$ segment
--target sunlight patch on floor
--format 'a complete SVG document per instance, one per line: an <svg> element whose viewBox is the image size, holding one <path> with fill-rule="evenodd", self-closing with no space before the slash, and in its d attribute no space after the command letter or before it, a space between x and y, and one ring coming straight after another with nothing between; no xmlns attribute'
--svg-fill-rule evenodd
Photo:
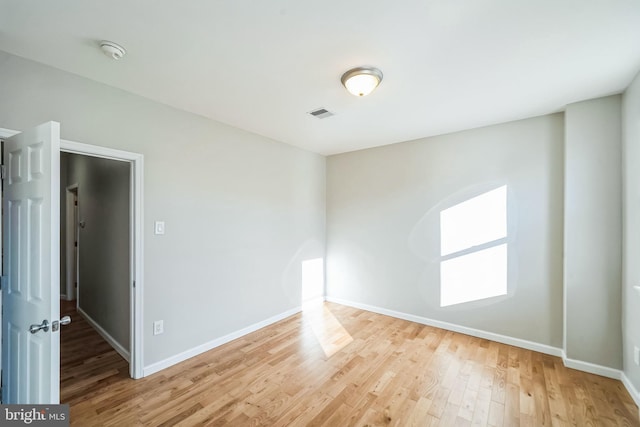
<svg viewBox="0 0 640 427"><path fill-rule="evenodd" d="M313 332L318 342L322 348L326 356L330 357L352 342L353 338L326 306L322 300L316 300L304 304L302 314L304 322L310 325Z"/></svg>

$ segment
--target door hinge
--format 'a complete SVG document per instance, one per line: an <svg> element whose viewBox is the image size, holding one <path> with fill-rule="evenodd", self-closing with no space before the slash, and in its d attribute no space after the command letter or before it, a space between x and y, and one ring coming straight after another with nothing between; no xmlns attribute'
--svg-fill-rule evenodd
<svg viewBox="0 0 640 427"><path fill-rule="evenodd" d="M136 286L136 282L134 279L133 284L133 288L137 287Z"/></svg>
<svg viewBox="0 0 640 427"><path fill-rule="evenodd" d="M0 177L3 181L5 179L6 173L6 169L5 165L0 165Z"/></svg>
<svg viewBox="0 0 640 427"><path fill-rule="evenodd" d="M8 276L0 276L0 290L2 290L7 277Z"/></svg>

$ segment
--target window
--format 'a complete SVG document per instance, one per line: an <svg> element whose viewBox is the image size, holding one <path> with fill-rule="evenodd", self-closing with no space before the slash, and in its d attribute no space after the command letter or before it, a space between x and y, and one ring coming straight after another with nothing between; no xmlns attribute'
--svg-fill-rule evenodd
<svg viewBox="0 0 640 427"><path fill-rule="evenodd" d="M507 186L502 186L453 206L440 212L440 285L441 289L440 306L448 306L507 294Z"/></svg>

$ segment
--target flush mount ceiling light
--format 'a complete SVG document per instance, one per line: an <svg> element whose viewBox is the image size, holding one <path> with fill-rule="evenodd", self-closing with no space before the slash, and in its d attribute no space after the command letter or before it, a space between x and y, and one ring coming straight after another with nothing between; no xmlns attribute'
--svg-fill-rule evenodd
<svg viewBox="0 0 640 427"><path fill-rule="evenodd" d="M345 88L352 94L360 97L365 96L372 92L380 83L383 77L382 73L379 69L372 67L357 67L345 72L342 76L341 81Z"/></svg>
<svg viewBox="0 0 640 427"><path fill-rule="evenodd" d="M100 47L104 54L111 58L115 60L119 60L126 54L126 50L121 46L116 43L109 41L100 41Z"/></svg>

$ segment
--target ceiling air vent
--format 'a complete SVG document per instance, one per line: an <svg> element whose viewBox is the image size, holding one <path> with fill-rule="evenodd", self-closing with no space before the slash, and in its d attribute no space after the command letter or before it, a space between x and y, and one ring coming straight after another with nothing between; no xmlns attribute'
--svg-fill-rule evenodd
<svg viewBox="0 0 640 427"><path fill-rule="evenodd" d="M323 108L320 108L309 112L308 114L320 119L326 118L334 115L335 114Z"/></svg>

